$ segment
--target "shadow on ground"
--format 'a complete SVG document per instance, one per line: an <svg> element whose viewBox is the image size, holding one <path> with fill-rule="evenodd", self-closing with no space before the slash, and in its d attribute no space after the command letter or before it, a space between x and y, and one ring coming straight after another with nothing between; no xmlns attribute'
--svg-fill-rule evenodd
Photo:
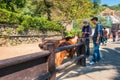
<svg viewBox="0 0 120 80"><path fill-rule="evenodd" d="M91 66L87 64L87 66L85 67L81 67L77 65L78 66L75 65L71 67L67 68L69 69L64 70L64 72L58 76L57 75L57 80L69 79L70 78L76 77L81 75L85 75L88 76L85 74L95 72L99 71L98 72L100 71L109 70L112 68L106 68L101 66L113 66L116 71L117 71L117 75L110 80L120 80L120 52L119 54L120 48L118 47L117 47L113 49L107 48L103 48L102 52L103 56L103 57L102 61L95 65ZM64 77L63 76L67 74L67 73L71 71L75 71L73 72L68 75ZM88 77L90 77L89 75ZM92 80L92 77L91 78Z"/></svg>

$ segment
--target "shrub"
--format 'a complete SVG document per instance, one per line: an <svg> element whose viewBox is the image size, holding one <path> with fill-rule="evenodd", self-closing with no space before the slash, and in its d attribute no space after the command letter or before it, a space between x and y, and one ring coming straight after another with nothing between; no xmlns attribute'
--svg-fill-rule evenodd
<svg viewBox="0 0 120 80"><path fill-rule="evenodd" d="M6 32L9 36L12 32L12 30L11 29L7 29Z"/></svg>
<svg viewBox="0 0 120 80"><path fill-rule="evenodd" d="M74 29L73 29L69 32L66 31L65 33L65 37L69 37L67 36L72 37L74 37L72 36L78 35L80 38L82 34L80 33L82 33L81 30L82 29L76 28Z"/></svg>
<svg viewBox="0 0 120 80"><path fill-rule="evenodd" d="M0 19L0 23L14 24L19 24L20 22L19 23L20 14L19 14L5 10L6 9L0 9L0 14L1 18Z"/></svg>
<svg viewBox="0 0 120 80"><path fill-rule="evenodd" d="M60 33L61 29L61 25L55 22L47 20L47 18L43 17L34 17L27 15L23 15L16 13L8 11L4 9L0 9L0 14L1 18L0 19L0 23L13 24L18 24L19 25L17 29L18 33L22 33L27 31L31 28L34 29L38 29L38 30L43 32L46 31L59 31Z"/></svg>
<svg viewBox="0 0 120 80"><path fill-rule="evenodd" d="M16 30L17 30L18 34L22 34L24 31L24 27L23 26L19 26Z"/></svg>

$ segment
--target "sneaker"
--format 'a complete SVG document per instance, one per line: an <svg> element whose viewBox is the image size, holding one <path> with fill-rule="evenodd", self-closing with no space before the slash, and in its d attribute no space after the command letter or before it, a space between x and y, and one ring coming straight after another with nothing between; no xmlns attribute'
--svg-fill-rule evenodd
<svg viewBox="0 0 120 80"><path fill-rule="evenodd" d="M94 65L96 63L92 61L93 62L88 63L91 65Z"/></svg>

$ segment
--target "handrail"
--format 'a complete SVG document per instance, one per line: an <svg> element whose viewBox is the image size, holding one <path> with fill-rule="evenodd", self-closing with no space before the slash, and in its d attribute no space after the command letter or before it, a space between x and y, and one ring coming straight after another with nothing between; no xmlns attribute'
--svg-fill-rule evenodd
<svg viewBox="0 0 120 80"><path fill-rule="evenodd" d="M17 78L16 76L20 76L18 80L25 80L23 79L30 80L45 80L47 79L52 80L56 80L56 73L61 71L62 70L66 68L72 64L77 61L77 65L85 66L86 64L85 46L84 42L79 42L78 44L65 46L61 47L55 49L55 45L52 43L48 43L47 46L47 50L40 52L35 53L26 55L13 58L4 60L0 60L0 79L5 80L13 80ZM77 57L76 57L73 59L67 62L56 68L55 65L55 53L65 50L72 49L70 48L75 48L76 46L76 49Z"/></svg>
<svg viewBox="0 0 120 80"><path fill-rule="evenodd" d="M61 34L50 35L42 34L40 35L0 35L0 37L41 37L45 36L48 37L57 36L61 36Z"/></svg>
<svg viewBox="0 0 120 80"><path fill-rule="evenodd" d="M81 55L67 62L56 68L56 72L59 72L72 64L77 61L83 58L84 57L86 56L83 55Z"/></svg>
<svg viewBox="0 0 120 80"><path fill-rule="evenodd" d="M78 44L66 46L60 47L55 49L55 52L59 52L65 50L74 48L80 46L81 46L85 43L78 43Z"/></svg>
<svg viewBox="0 0 120 80"><path fill-rule="evenodd" d="M48 51L41 51L43 52L39 52L31 54L26 55L13 58L4 60L0 60L0 69L6 67L18 64L29 61L35 59L41 58L49 55L51 53Z"/></svg>

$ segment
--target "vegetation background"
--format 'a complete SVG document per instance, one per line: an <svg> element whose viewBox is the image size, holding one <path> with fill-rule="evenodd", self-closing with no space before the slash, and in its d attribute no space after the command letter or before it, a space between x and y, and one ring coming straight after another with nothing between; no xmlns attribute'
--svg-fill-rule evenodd
<svg viewBox="0 0 120 80"><path fill-rule="evenodd" d="M88 20L92 17L94 16L98 16L100 12L104 10L107 6L108 7L114 10L120 10L120 4L112 6L109 6L105 4L103 5L99 5L101 4L101 0L0 0L0 23L3 24L10 24L14 25L14 24L18 25L16 29L18 35L19 34L27 34L30 30L34 30L40 32L44 33L43 34L48 31L55 31L60 33L64 33L62 32L65 31L64 26L61 24L64 22L69 22L74 20L74 25L75 29L70 32L67 32L68 35L74 34L80 32L79 29L81 29L83 20ZM100 20L104 22L105 20L101 18ZM9 30L6 32L10 33L11 31ZM1 34L2 36L2 33Z"/></svg>

